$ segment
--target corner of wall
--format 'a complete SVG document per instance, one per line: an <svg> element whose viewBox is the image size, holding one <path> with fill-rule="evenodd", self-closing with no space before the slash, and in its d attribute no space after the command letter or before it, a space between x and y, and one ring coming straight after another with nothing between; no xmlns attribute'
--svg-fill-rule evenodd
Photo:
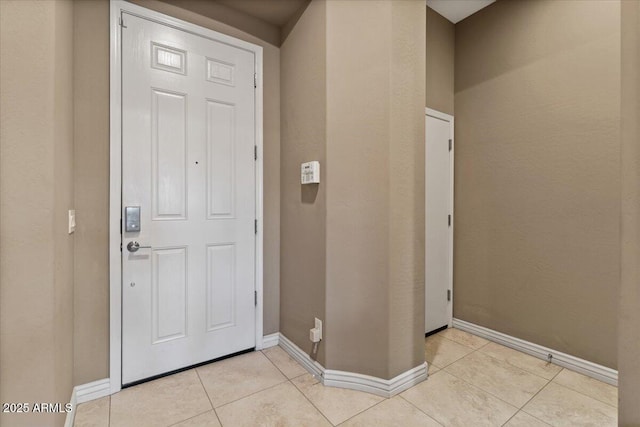
<svg viewBox="0 0 640 427"><path fill-rule="evenodd" d="M640 3L633 1L623 1L621 10L622 32L622 80L621 84L622 96L622 183L622 204L621 281L618 322L619 405L619 426L640 426L640 408L637 403L640 392L640 342L639 338L640 312L640 234L640 191L637 186L640 181L640 93Z"/></svg>
<svg viewBox="0 0 640 427"><path fill-rule="evenodd" d="M280 254L280 332L302 349L311 353L312 345L308 338L309 329L313 327L315 316L325 321L325 332L331 327L325 318L326 249L326 195L327 181L323 178L320 184L300 185L300 164L312 160L321 161L321 176L326 176L326 56L326 2L315 1L310 3L282 45L280 55L281 103L280 212L281 217ZM326 339L320 343L318 351L313 357L324 365Z"/></svg>

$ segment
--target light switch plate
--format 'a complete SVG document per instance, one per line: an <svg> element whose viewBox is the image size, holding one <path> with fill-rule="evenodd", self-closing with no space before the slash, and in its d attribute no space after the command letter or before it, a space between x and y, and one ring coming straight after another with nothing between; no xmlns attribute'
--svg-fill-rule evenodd
<svg viewBox="0 0 640 427"><path fill-rule="evenodd" d="M75 232L76 226L76 217L75 210L69 210L68 213L68 233L71 234Z"/></svg>

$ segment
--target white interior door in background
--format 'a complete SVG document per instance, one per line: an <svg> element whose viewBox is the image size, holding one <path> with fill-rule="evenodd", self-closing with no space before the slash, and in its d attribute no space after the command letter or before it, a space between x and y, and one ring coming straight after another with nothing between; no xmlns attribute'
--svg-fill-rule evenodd
<svg viewBox="0 0 640 427"><path fill-rule="evenodd" d="M453 223L453 117L427 108L426 117L425 178L425 333L447 326L451 326L452 318L452 297Z"/></svg>
<svg viewBox="0 0 640 427"><path fill-rule="evenodd" d="M256 192L254 147L255 143L255 54L251 52L123 12L122 19L122 204L123 211L122 286L122 383L127 384L247 349L255 347L255 246ZM126 231L125 208L140 206L140 231Z"/></svg>

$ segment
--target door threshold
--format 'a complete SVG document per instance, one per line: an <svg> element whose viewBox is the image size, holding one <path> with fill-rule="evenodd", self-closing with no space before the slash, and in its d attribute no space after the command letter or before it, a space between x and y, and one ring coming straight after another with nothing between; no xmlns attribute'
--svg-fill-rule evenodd
<svg viewBox="0 0 640 427"><path fill-rule="evenodd" d="M182 372L216 362L220 361L237 356L255 351L255 347L251 348L213 359L191 365L171 371L128 383L122 385L122 389L132 387L144 383L149 382L165 377Z"/></svg>
<svg viewBox="0 0 640 427"><path fill-rule="evenodd" d="M445 325L441 327L425 333L425 338L438 333L448 328L448 325Z"/></svg>

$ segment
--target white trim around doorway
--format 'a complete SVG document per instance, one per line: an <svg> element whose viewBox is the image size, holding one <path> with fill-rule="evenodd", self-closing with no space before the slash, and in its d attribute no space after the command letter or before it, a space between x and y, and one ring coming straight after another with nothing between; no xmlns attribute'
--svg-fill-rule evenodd
<svg viewBox="0 0 640 427"><path fill-rule="evenodd" d="M122 158L121 135L121 90L122 86L121 65L121 37L120 16L125 12L187 32L249 51L255 55L256 90L255 121L256 128L255 143L257 147L256 174L256 217L258 224L256 237L255 268L257 303L255 314L256 349L263 348L263 184L263 50L260 46L150 10L123 0L110 0L110 169L109 214L109 303L110 348L109 355L109 385L111 394L120 391L122 383L122 295L121 291L122 279L120 222L121 216L121 162Z"/></svg>

